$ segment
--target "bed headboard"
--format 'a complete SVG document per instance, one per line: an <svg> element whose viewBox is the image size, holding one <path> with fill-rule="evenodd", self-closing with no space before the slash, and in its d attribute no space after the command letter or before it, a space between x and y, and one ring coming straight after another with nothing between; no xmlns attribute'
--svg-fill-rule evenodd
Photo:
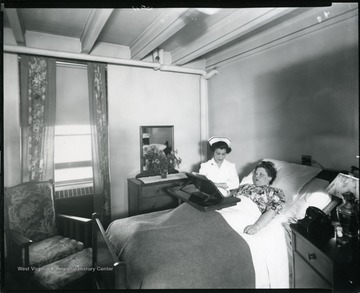
<svg viewBox="0 0 360 293"><path fill-rule="evenodd" d="M324 169L315 177L317 178L329 181L329 183L333 181L339 173L349 173L346 171L342 171L334 170Z"/></svg>

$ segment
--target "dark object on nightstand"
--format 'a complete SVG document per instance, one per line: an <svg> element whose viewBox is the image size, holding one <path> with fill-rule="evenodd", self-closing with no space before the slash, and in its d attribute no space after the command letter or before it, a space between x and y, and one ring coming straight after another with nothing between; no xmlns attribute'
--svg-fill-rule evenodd
<svg viewBox="0 0 360 293"><path fill-rule="evenodd" d="M320 240L328 240L334 236L334 228L329 217L321 210L313 206L307 208L305 217L298 221L299 227L306 236L313 238Z"/></svg>
<svg viewBox="0 0 360 293"><path fill-rule="evenodd" d="M293 264L293 277L292 284L294 288L328 289L335 293L354 292L359 292L360 286L358 277L360 272L359 267L359 238L354 238L348 243L341 246L337 245L335 237L326 241L312 238L303 233L302 227L298 223L290 225L292 236Z"/></svg>

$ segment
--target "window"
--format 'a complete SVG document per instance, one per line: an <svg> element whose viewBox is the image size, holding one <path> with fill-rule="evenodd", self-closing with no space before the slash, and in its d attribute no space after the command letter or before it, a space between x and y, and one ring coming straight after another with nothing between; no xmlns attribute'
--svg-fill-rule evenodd
<svg viewBox="0 0 360 293"><path fill-rule="evenodd" d="M88 186L93 184L91 138L88 87L87 66L83 64L78 64L58 61L56 69L56 111L55 128L54 157L55 171L54 177L56 190L60 190L64 188L76 188L84 185Z"/></svg>
<svg viewBox="0 0 360 293"><path fill-rule="evenodd" d="M55 170L55 180L56 184L66 184L92 182L93 175L92 168L91 138L90 125L57 125L55 128L54 156Z"/></svg>

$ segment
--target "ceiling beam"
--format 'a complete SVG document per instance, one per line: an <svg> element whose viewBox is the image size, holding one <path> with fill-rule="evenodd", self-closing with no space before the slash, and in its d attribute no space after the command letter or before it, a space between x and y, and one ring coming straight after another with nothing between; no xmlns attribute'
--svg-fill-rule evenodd
<svg viewBox="0 0 360 293"><path fill-rule="evenodd" d="M358 11L356 6L347 5L346 7L337 3L333 3L332 7L306 8L302 8L292 15L293 17L285 22L278 26L262 32L249 39L245 40L215 54L207 58L207 70L216 68L239 60L287 42L294 39L304 36L320 29L328 27L342 21L348 20L358 15Z"/></svg>
<svg viewBox="0 0 360 293"><path fill-rule="evenodd" d="M185 47L178 48L172 52L171 51L173 63L177 65L182 65L187 63L238 38L260 27L265 25L273 20L294 10L296 8L260 8L258 9L240 9L210 28L205 33Z"/></svg>
<svg viewBox="0 0 360 293"><path fill-rule="evenodd" d="M24 30L22 22L17 9L11 9L5 8L5 12L14 35L14 37L18 45L26 45L25 38Z"/></svg>
<svg viewBox="0 0 360 293"><path fill-rule="evenodd" d="M91 51L102 30L109 18L114 9L91 9L89 16L80 40L81 40L82 52L83 53L89 54Z"/></svg>
<svg viewBox="0 0 360 293"><path fill-rule="evenodd" d="M193 9L184 8L178 9L166 9L130 46L131 53L132 59L139 60L145 57L155 49L180 30L187 24L188 20L193 12Z"/></svg>

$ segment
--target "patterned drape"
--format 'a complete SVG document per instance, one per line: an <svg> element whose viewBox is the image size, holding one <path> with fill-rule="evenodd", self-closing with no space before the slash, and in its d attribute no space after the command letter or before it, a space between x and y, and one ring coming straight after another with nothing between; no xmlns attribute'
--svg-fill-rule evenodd
<svg viewBox="0 0 360 293"><path fill-rule="evenodd" d="M55 91L56 81L56 68L55 59L34 56L22 55L20 64L21 102L21 117L22 139L22 182L35 181L44 181L54 178L54 134L56 95Z"/></svg>
<svg viewBox="0 0 360 293"><path fill-rule="evenodd" d="M91 131L92 135L93 170L94 174L94 211L100 214L100 217L106 228L111 220L111 208L110 185L109 162L108 139L108 112L107 105L106 82L106 71L105 64L93 63L88 63L89 95Z"/></svg>

